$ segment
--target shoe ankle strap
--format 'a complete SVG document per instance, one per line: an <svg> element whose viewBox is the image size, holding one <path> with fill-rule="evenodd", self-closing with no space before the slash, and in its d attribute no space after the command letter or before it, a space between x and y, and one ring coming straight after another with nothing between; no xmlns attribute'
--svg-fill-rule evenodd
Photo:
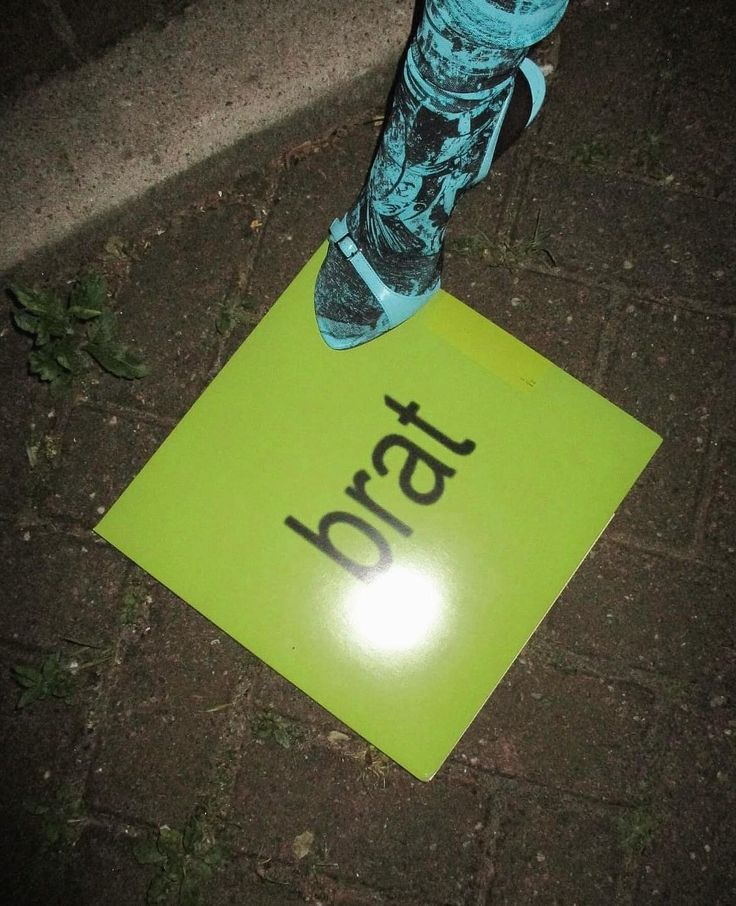
<svg viewBox="0 0 736 906"><path fill-rule="evenodd" d="M354 268L385 313L392 328L406 320L418 310L440 287L440 278L424 293L412 295L400 294L386 285L370 264L349 233L345 216L332 221L329 232L332 241Z"/></svg>

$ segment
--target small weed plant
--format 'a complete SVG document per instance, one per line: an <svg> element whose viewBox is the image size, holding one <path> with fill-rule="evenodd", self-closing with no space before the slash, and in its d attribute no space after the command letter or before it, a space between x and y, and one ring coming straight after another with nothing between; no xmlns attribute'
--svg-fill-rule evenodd
<svg viewBox="0 0 736 906"><path fill-rule="evenodd" d="M588 141L580 143L573 148L571 155L573 162L583 167L593 169L604 166L608 163L611 157L611 153L609 148L601 137L595 136Z"/></svg>
<svg viewBox="0 0 736 906"><path fill-rule="evenodd" d="M255 738L264 741L273 742L285 749L290 749L303 741L304 737L303 731L299 725L275 713L268 711L261 711L253 716L250 721L251 731Z"/></svg>
<svg viewBox="0 0 736 906"><path fill-rule="evenodd" d="M17 709L23 709L40 700L54 698L70 703L79 685L81 672L98 666L110 659L113 653L111 648L75 644L79 650L70 655L64 655L61 650L50 653L39 665L16 665L11 670L12 677L21 690L16 706ZM93 649L96 653L88 657L82 656Z"/></svg>
<svg viewBox="0 0 736 906"><path fill-rule="evenodd" d="M151 906L162 904L173 906L201 906L205 903L204 886L225 859L225 851L215 841L214 833L202 814L195 814L181 831L164 824L154 833L136 841L134 853L139 864L155 866L157 870L147 890L146 902Z"/></svg>
<svg viewBox="0 0 736 906"><path fill-rule="evenodd" d="M232 329L242 324L248 323L252 318L256 303L252 297L231 296L224 299L222 303L216 319L215 325L218 333L222 335L229 334Z"/></svg>
<svg viewBox="0 0 736 906"><path fill-rule="evenodd" d="M115 315L108 303L107 285L103 277L96 273L89 273L80 277L67 293L51 290L31 289L15 285L10 287L10 294L18 306L13 313L13 321L18 329L33 337L33 347L29 355L29 371L42 381L48 383L55 397L69 390L74 380L86 372L93 364L116 377L131 380L143 378L148 372L147 366L119 337Z"/></svg>
<svg viewBox="0 0 736 906"><path fill-rule="evenodd" d="M530 238L513 240L500 239L494 243L485 233L480 231L476 234L460 237L448 243L448 250L462 257L479 259L492 267L503 267L511 269L521 268L539 257L545 258L552 267L557 267L557 262L546 244L548 237L540 228L541 210L536 217L534 232Z"/></svg>
<svg viewBox="0 0 736 906"><path fill-rule="evenodd" d="M638 808L620 817L618 821L618 829L620 842L626 856L632 859L640 856L651 841L657 828L657 821L654 815L644 808Z"/></svg>
<svg viewBox="0 0 736 906"><path fill-rule="evenodd" d="M34 802L24 804L27 812L39 818L45 843L52 846L61 845L74 845L80 836L86 817L82 799L74 788L70 786L62 786L50 801L42 803Z"/></svg>

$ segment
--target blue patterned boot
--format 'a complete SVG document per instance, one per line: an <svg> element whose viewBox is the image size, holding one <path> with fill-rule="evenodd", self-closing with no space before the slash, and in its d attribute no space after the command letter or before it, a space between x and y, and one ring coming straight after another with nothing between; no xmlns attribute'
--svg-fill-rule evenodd
<svg viewBox="0 0 736 906"><path fill-rule="evenodd" d="M422 20L407 55L389 118L364 189L350 211L331 225L329 250L316 282L315 307L318 327L326 343L334 349L352 348L379 336L412 316L439 287L442 250L447 223L459 196L486 176L494 160L536 116L544 98L544 79L538 67L525 56L529 46L552 30L564 11L567 0L429 0Z"/></svg>

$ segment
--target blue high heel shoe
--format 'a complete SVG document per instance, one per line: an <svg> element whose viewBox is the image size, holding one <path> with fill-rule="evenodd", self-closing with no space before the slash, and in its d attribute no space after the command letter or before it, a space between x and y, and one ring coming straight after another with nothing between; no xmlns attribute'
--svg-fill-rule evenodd
<svg viewBox="0 0 736 906"><path fill-rule="evenodd" d="M338 249L355 270L381 307L383 314L373 329L362 331L359 336L342 337L335 334L332 319L316 314L316 320L321 334L327 345L334 349L346 349L356 347L380 336L412 317L435 293L440 287L440 277L426 290L419 294L401 294L387 286L369 262L350 234L346 215L333 221L329 231L330 242ZM520 65L519 72L526 80L531 97L531 109L525 128L533 122L542 106L546 90L544 76L540 68L527 56ZM479 183L488 175L495 155L500 133L511 101L513 90L508 95L496 120L477 174L466 186L471 187ZM416 72L412 72L413 78L420 78Z"/></svg>

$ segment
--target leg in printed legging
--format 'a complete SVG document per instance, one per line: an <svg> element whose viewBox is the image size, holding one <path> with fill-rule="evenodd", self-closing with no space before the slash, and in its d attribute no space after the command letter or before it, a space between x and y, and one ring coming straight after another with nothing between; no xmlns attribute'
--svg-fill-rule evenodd
<svg viewBox="0 0 736 906"><path fill-rule="evenodd" d="M410 46L382 139L364 188L348 213L332 225L329 251L316 283L315 304L318 326L326 342L334 348L349 348L373 339L410 317L438 287L445 228L459 195L485 176L494 157L509 145L536 113L545 89L542 76L526 57L529 47L547 35L561 19L568 0L427 0L423 16Z"/></svg>

